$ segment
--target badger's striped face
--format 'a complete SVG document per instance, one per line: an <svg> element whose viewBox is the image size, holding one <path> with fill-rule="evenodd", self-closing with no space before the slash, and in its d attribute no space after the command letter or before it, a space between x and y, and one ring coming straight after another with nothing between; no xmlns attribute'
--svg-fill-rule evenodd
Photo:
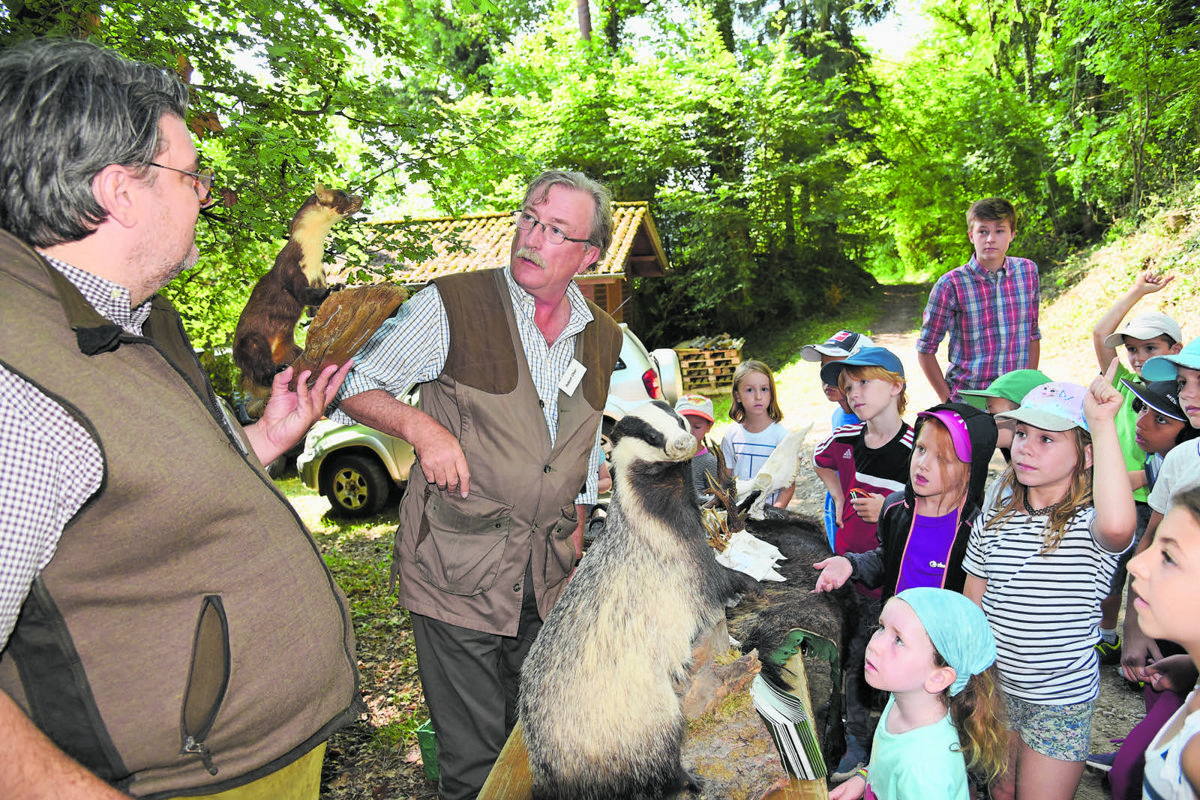
<svg viewBox="0 0 1200 800"><path fill-rule="evenodd" d="M685 420L663 401L652 401L644 404L618 422L613 431L612 459L614 466L618 470L634 461L659 462L678 462L690 459L699 447Z"/></svg>

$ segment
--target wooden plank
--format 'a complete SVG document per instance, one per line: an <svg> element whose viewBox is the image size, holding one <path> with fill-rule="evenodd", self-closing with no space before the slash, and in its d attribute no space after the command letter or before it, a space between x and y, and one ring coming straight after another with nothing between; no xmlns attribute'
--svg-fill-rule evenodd
<svg viewBox="0 0 1200 800"><path fill-rule="evenodd" d="M718 358L688 357L680 359L681 367L685 368L715 366L736 366L740 361L739 359L727 358Z"/></svg>
<svg viewBox="0 0 1200 800"><path fill-rule="evenodd" d="M740 359L740 349L715 349L709 350L693 348L675 348L681 359L701 355L711 357L722 357Z"/></svg>
<svg viewBox="0 0 1200 800"><path fill-rule="evenodd" d="M719 383L707 382L695 384L688 384L685 380L685 393L695 393L707 395L718 395L729 391L732 382Z"/></svg>
<svg viewBox="0 0 1200 800"><path fill-rule="evenodd" d="M685 377L710 376L727 376L731 379L735 371L732 366L710 366L708 367L690 367L680 370Z"/></svg>
<svg viewBox="0 0 1200 800"><path fill-rule="evenodd" d="M807 780L803 781L790 777L786 785L773 788L763 795L762 800L828 800L829 794L825 779Z"/></svg>
<svg viewBox="0 0 1200 800"><path fill-rule="evenodd" d="M694 368L682 371L684 378L693 382L720 382L724 381L731 382L735 372L730 368L705 368L697 369Z"/></svg>
<svg viewBox="0 0 1200 800"><path fill-rule="evenodd" d="M508 738L479 795L477 800L528 800L532 797L531 780L527 749L523 737L521 725L519 721Z"/></svg>

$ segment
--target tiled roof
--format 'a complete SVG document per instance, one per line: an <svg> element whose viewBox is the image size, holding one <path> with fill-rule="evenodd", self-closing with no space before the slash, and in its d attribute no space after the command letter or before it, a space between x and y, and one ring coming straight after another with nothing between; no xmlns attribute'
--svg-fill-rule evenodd
<svg viewBox="0 0 1200 800"><path fill-rule="evenodd" d="M377 227L403 226L410 236L414 230L426 230L436 254L424 262L407 262L391 267L394 280L411 285L421 284L444 275L493 267L504 263L508 257L514 229L511 212L374 223ZM614 203L614 235L606 259L580 278L615 276L632 277L662 275L669 266L646 201ZM457 239L466 246L468 252L456 252L446 243L448 239Z"/></svg>

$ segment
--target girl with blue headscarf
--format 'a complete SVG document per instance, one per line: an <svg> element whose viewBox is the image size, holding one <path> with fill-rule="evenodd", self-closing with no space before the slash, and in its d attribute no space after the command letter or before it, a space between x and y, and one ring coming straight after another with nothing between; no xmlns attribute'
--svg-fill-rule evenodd
<svg viewBox="0 0 1200 800"><path fill-rule="evenodd" d="M980 608L961 594L947 590L923 587L904 590L887 602L866 651L865 679L874 689L892 692L875 732L870 765L831 792L831 800L943 800L969 800L968 769L985 774L990 780L1004 772L1008 747L1002 700L995 678L996 645L988 622Z"/></svg>

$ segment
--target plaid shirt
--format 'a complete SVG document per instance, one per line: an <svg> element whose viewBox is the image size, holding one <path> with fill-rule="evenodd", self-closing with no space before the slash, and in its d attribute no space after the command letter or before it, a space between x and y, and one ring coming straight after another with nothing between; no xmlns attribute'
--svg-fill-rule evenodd
<svg viewBox="0 0 1200 800"><path fill-rule="evenodd" d="M32 583L53 557L64 528L88 499L100 488L105 468L98 444L62 406L14 373L0 366L0 491L0 650L5 646ZM62 273L104 317L137 336L150 313L150 301L131 309L129 291L121 286L49 257L48 262Z"/></svg>
<svg viewBox="0 0 1200 800"><path fill-rule="evenodd" d="M954 401L959 399L958 391L984 389L999 376L1028 366L1030 342L1040 338L1038 319L1040 288L1037 265L1028 259L1007 257L1004 266L992 273L980 266L973 255L968 263L942 276L935 284L930 294L916 348L919 353L935 354L944 336L949 333L948 358L950 363L944 375Z"/></svg>
<svg viewBox="0 0 1200 800"><path fill-rule="evenodd" d="M447 316L437 286L428 286L409 299L398 314L386 321L371 339L354 357L355 364L337 395L335 402L371 389L381 389L397 397L406 393L416 384L435 380L443 369L449 352L450 336ZM570 318L566 327L553 344L548 344L534 322L534 299L515 282L509 267L505 265L504 273L518 325L518 331L534 384L539 396L552 445L557 436L559 383L574 358L575 338L593 318L578 287L571 282L566 295L571 307ZM598 471L603 454L599 425L587 467L587 479L583 492L575 499L577 504L595 505L598 498ZM355 420L338 409L330 418L347 425Z"/></svg>

